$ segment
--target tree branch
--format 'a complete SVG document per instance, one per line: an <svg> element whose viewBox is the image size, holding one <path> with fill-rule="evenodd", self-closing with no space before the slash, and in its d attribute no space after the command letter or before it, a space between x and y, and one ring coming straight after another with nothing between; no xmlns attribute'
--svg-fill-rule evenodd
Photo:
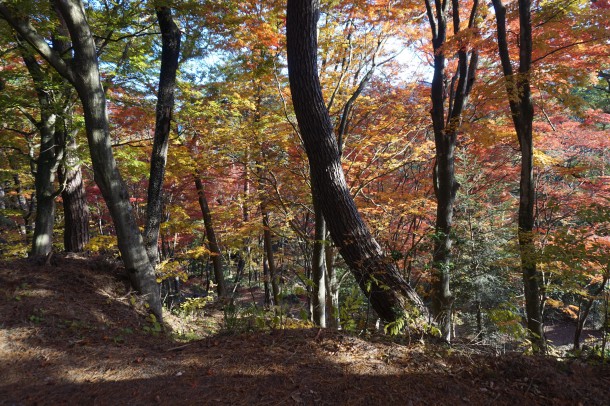
<svg viewBox="0 0 610 406"><path fill-rule="evenodd" d="M7 6L5 1L0 0L0 14L18 34L22 37L52 66L58 71L58 73L72 83L74 82L74 75L71 68L61 56L51 48L45 40L35 29L31 24L30 20L16 17L16 13Z"/></svg>
<svg viewBox="0 0 610 406"><path fill-rule="evenodd" d="M593 38L587 40L579 41L559 47L540 57L533 60L532 64L536 63L549 56L555 53L574 46L585 44L602 40L610 38L610 35L605 35L605 36Z"/></svg>

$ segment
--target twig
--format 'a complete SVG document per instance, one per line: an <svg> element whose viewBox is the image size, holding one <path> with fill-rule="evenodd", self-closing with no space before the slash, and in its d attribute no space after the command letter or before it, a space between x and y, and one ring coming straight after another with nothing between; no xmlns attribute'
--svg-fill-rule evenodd
<svg viewBox="0 0 610 406"><path fill-rule="evenodd" d="M193 343L188 343L177 347L175 347L165 350L165 352L177 351L181 350L186 347L191 345Z"/></svg>

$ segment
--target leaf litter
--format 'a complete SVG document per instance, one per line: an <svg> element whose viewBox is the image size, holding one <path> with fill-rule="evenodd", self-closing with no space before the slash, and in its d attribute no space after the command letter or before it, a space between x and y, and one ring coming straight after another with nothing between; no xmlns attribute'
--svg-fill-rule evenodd
<svg viewBox="0 0 610 406"><path fill-rule="evenodd" d="M610 368L581 361L527 356L515 352L499 356L489 351L457 345L450 349L440 344L415 340L405 343L382 336L358 337L341 332L304 327L287 329L250 331L230 334L217 328L199 332L202 338L185 342L174 330L187 328L188 323L167 314L165 332L155 334L145 310L134 297L120 268L97 258L56 256L51 266L38 266L26 260L0 261L0 405L56 405L60 404L129 405L171 404L284 405L385 405L390 404L413 405L447 404L606 405L610 394ZM206 327L222 324L222 303L211 307Z"/></svg>

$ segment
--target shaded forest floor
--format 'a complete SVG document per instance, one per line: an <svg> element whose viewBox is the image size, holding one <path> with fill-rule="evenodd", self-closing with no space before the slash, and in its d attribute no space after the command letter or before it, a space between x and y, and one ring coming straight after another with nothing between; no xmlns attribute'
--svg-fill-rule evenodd
<svg viewBox="0 0 610 406"><path fill-rule="evenodd" d="M167 316L175 332L157 333L155 323L146 316L137 298L128 291L121 271L97 259L55 257L52 266L35 266L25 260L0 263L0 405L61 404L97 405L206 404L254 405L315 404L381 405L456 404L572 405L607 404L610 393L610 368L577 360L560 360L511 354L500 356L462 347L448 348L414 339L408 344L394 342L382 336L363 339L338 332L301 328L228 334L215 328L223 316L218 306L211 305L209 319L200 330L208 329L207 338L187 341L181 334L189 325Z"/></svg>

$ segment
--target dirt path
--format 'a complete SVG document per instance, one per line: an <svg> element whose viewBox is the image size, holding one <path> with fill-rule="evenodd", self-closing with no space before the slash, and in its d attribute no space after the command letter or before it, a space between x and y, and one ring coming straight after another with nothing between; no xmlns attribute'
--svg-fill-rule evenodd
<svg viewBox="0 0 610 406"><path fill-rule="evenodd" d="M347 405L470 404L555 405L606 404L610 390L610 369L577 361L563 362L556 360L511 355L500 357L478 353L472 349L450 349L413 339L410 345L391 342L385 337L374 337L368 340L334 332L303 328L239 333L231 335L216 333L198 341L184 342L169 334L154 334L154 324L138 311L119 276L120 272L101 265L99 261L58 258L52 267L33 267L24 260L0 264L0 404L7 405L117 405L186 404L275 405L294 404Z"/></svg>

